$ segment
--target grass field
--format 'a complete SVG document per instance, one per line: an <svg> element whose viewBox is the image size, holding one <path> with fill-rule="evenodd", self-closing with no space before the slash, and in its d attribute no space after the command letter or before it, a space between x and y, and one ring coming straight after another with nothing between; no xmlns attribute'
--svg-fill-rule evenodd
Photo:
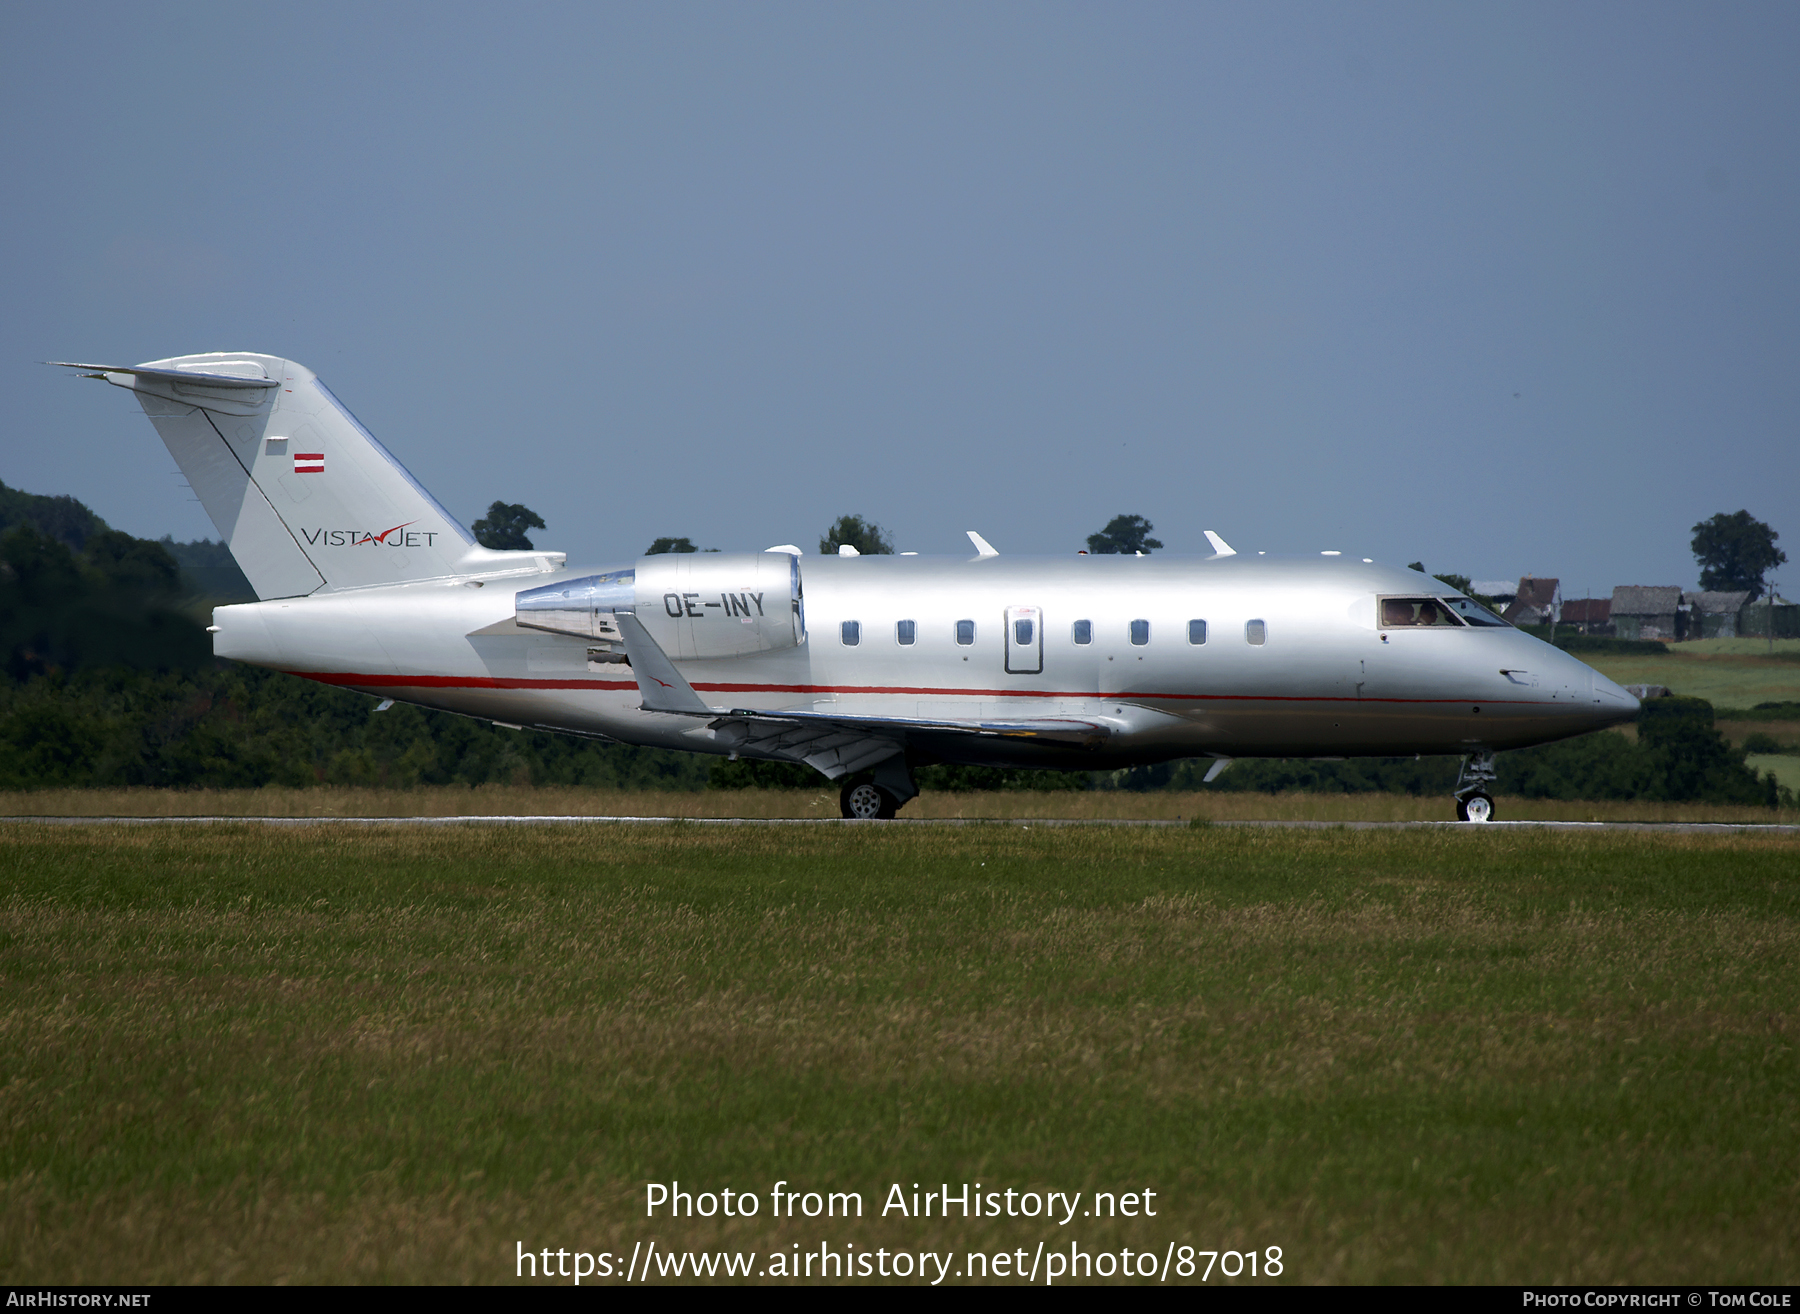
<svg viewBox="0 0 1800 1314"><path fill-rule="evenodd" d="M1777 832L1726 834L968 827L80 828L0 825L0 1282L511 1281L518 1245L629 1254L636 1242L769 1253L800 1248L975 1249L1283 1249L1283 1281L1792 1283L1800 1212L1800 839ZM1154 1219L880 1218L888 1185L980 1182L989 1190L1156 1191ZM646 1220L643 1183L674 1179L688 1190L761 1192L754 1219ZM766 1195L779 1179L795 1190L860 1192L862 1220L771 1218Z"/></svg>
<svg viewBox="0 0 1800 1314"><path fill-rule="evenodd" d="M1800 754L1800 721L1773 721L1721 720L1715 722L1715 728L1735 747L1742 747L1749 735L1760 734L1773 738L1788 754ZM1635 725L1626 728L1635 732Z"/></svg>
<svg viewBox="0 0 1800 1314"><path fill-rule="evenodd" d="M1671 646L1673 651L1703 658L1712 656L1751 657L1773 656L1791 661L1800 661L1800 639L1777 638L1772 645L1764 638L1737 637L1684 641Z"/></svg>
<svg viewBox="0 0 1800 1314"><path fill-rule="evenodd" d="M1599 654L1578 654L1579 658L1619 684L1654 684L1667 686L1675 693L1705 698L1721 709L1750 708L1761 702L1800 700L1800 640L1776 640L1772 658L1765 640L1714 639L1671 644L1667 656L1615 657Z"/></svg>
<svg viewBox="0 0 1800 1314"><path fill-rule="evenodd" d="M836 818L838 809L835 789L711 791L623 791L545 786L420 787L409 790L326 786L303 789L272 787L253 790L74 789L0 793L0 816L264 816L287 817L617 816L696 818ZM929 792L907 804L900 815L907 820L962 819L1186 820L1447 821L1454 815L1449 798L1387 794L1301 794L1224 793L1205 791L1057 791ZM1497 814L1505 820L1767 823L1800 824L1800 811L1697 803L1573 802L1501 797Z"/></svg>
<svg viewBox="0 0 1800 1314"><path fill-rule="evenodd" d="M1773 772L1781 785L1800 793L1800 756L1792 754L1753 754L1746 758L1746 764L1759 773Z"/></svg>

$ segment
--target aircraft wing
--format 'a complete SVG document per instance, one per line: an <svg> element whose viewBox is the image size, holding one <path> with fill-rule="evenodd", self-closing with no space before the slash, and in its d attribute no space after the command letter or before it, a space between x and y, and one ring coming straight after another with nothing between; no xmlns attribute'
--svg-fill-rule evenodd
<svg viewBox="0 0 1800 1314"><path fill-rule="evenodd" d="M872 715L836 711L736 709L709 707L629 611L614 614L643 697L644 710L706 718L716 739L735 747L809 764L835 780L867 768L905 751L908 745L974 738L1030 740L1067 746L1098 747L1113 731L1099 720L1051 717L1010 720L949 720Z"/></svg>
<svg viewBox="0 0 1800 1314"><path fill-rule="evenodd" d="M836 780L903 752L910 743L926 747L950 740L986 739L1031 740L1068 746L1098 747L1112 732L1101 722L1066 718L1036 718L1017 720L940 720L855 714L846 712L733 709L708 722L716 738L738 747L808 763Z"/></svg>

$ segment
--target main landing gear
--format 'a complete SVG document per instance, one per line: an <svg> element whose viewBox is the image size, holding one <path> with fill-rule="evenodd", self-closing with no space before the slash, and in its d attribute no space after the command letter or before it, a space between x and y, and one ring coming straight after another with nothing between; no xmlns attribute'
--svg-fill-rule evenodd
<svg viewBox="0 0 1800 1314"><path fill-rule="evenodd" d="M1493 786L1496 779L1495 754L1490 750L1470 754L1464 758L1454 792L1457 821L1485 823L1494 819Z"/></svg>
<svg viewBox="0 0 1800 1314"><path fill-rule="evenodd" d="M916 796L919 791L905 756L897 754L878 765L872 772L862 772L848 778L840 791L840 808L843 818L861 820L886 820L894 818L899 808Z"/></svg>
<svg viewBox="0 0 1800 1314"><path fill-rule="evenodd" d="M843 818L860 820L893 819L899 805L893 797L866 778L854 778L840 791L840 807Z"/></svg>

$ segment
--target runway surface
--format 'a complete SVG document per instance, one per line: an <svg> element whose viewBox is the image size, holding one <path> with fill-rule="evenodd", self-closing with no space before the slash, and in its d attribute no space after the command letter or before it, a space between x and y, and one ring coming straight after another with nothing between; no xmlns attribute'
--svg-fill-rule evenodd
<svg viewBox="0 0 1800 1314"><path fill-rule="evenodd" d="M535 816L493 815L437 817L266 817L244 816L138 817L70 817L26 816L0 817L0 822L77 826L187 825L250 824L276 826L344 825L355 826L406 825L415 826L617 824L680 824L700 826L1007 826L1025 829L1036 827L1186 827L1193 823L1177 820L1038 819L1030 818L984 819L850 820L839 818L689 818L625 816ZM1784 834L1800 834L1800 825L1740 823L1520 821L1465 822L1447 821L1392 821L1224 820L1208 823L1220 827L1375 830L1442 829L1476 832L1528 829L1586 831Z"/></svg>

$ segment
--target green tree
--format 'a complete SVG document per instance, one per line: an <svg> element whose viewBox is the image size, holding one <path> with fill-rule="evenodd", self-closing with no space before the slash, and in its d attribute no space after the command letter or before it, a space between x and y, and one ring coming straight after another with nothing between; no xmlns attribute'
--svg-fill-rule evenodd
<svg viewBox="0 0 1800 1314"><path fill-rule="evenodd" d="M121 531L108 529L89 538L82 555L111 586L133 594L150 597L168 597L176 594L180 587L180 569L172 553L161 543L137 538Z"/></svg>
<svg viewBox="0 0 1800 1314"><path fill-rule="evenodd" d="M107 523L74 497L32 494L9 487L0 480L0 532L21 524L30 524L43 534L61 542L77 553L81 551L89 538L108 529Z"/></svg>
<svg viewBox="0 0 1800 1314"><path fill-rule="evenodd" d="M1155 526L1142 516L1121 514L1113 518L1102 531L1088 537L1087 546L1090 553L1105 555L1132 555L1138 553L1148 554L1154 549L1163 549L1164 543L1148 536Z"/></svg>
<svg viewBox="0 0 1800 1314"><path fill-rule="evenodd" d="M79 557L63 542L25 521L0 534L0 664L13 679L113 665L158 669L194 669L210 661L211 644L200 625L177 610L180 574L176 562L163 545L104 528L92 534Z"/></svg>
<svg viewBox="0 0 1800 1314"><path fill-rule="evenodd" d="M389 786L501 783L699 790L706 783L707 759L698 755L503 729L466 718L400 704L375 716L369 696L250 666L209 666L203 669L154 671L107 666L18 682L0 679L0 790L63 786L256 787L266 784L305 785L336 780Z"/></svg>
<svg viewBox="0 0 1800 1314"><path fill-rule="evenodd" d="M1720 513L1693 526L1692 552L1702 569L1700 583L1703 590L1727 592L1749 591L1752 601L1763 596L1766 573L1787 561L1786 553L1774 546L1779 536L1770 526L1751 517L1745 509L1733 514Z"/></svg>
<svg viewBox="0 0 1800 1314"><path fill-rule="evenodd" d="M490 506L485 518L475 521L471 528L479 545L494 550L531 550L534 546L526 532L531 529L546 529L547 525L537 514L521 504L511 504L495 501Z"/></svg>
<svg viewBox="0 0 1800 1314"><path fill-rule="evenodd" d="M845 515L838 518L820 539L820 552L827 555L836 553L840 545L853 546L861 555L882 555L894 553L894 548L884 529L873 521L866 521L859 515Z"/></svg>
<svg viewBox="0 0 1800 1314"><path fill-rule="evenodd" d="M257 596L224 542L204 539L178 543L168 534L158 542L173 558L179 567L183 592L207 600L215 605L257 601Z"/></svg>
<svg viewBox="0 0 1800 1314"><path fill-rule="evenodd" d="M1773 776L1763 781L1746 764L1744 751L1732 747L1715 728L1712 704L1699 698L1672 696L1646 701L1637 723L1638 739L1649 760L1660 796L1672 801L1700 801L1778 806L1777 787Z"/></svg>
<svg viewBox="0 0 1800 1314"><path fill-rule="evenodd" d="M678 554L696 553L698 550L688 537L657 537L643 555Z"/></svg>

